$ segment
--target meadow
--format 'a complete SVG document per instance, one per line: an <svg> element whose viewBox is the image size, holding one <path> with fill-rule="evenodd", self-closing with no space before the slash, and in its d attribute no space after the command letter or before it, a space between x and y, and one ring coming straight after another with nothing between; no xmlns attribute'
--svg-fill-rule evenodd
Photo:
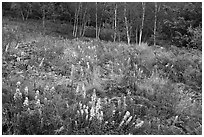
<svg viewBox="0 0 204 137"><path fill-rule="evenodd" d="M70 27L57 24L48 23L44 34L42 31L42 25L36 21L30 20L25 22L4 18L2 25L2 134L9 135L113 135L202 135L202 51L194 49L179 48L172 45L161 47L163 45L153 46L146 43L136 44L128 44L120 42L114 42L98 40L93 38L74 38L70 35L60 35L64 32L71 32Z"/></svg>

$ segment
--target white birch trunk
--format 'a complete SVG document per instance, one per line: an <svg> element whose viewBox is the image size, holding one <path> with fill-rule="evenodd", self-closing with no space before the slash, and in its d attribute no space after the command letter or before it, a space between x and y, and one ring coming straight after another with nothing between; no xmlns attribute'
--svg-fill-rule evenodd
<svg viewBox="0 0 204 137"><path fill-rule="evenodd" d="M124 13L125 23L126 29L127 41L129 45L130 43L130 38L129 33L128 22L126 14L127 9L126 8L126 4L125 2Z"/></svg>
<svg viewBox="0 0 204 137"><path fill-rule="evenodd" d="M96 39L98 39L98 29L97 22L98 24L97 15L97 9L98 11L97 6L97 1L96 3L96 11L95 15L96 21Z"/></svg>
<svg viewBox="0 0 204 137"><path fill-rule="evenodd" d="M156 44L156 34L157 20L157 2L155 2L155 16L154 29L154 47Z"/></svg>
<svg viewBox="0 0 204 137"><path fill-rule="evenodd" d="M81 7L81 3L80 1L79 6L76 19L76 24L74 36L75 38L77 35L78 27L79 15Z"/></svg>
<svg viewBox="0 0 204 137"><path fill-rule="evenodd" d="M141 44L142 40L142 36L144 23L145 9L145 4L146 3L142 2L143 15L142 16L142 24L140 30L139 44Z"/></svg>
<svg viewBox="0 0 204 137"><path fill-rule="evenodd" d="M117 31L117 2L115 5L115 24L114 31L115 29L114 34L114 43L116 41Z"/></svg>

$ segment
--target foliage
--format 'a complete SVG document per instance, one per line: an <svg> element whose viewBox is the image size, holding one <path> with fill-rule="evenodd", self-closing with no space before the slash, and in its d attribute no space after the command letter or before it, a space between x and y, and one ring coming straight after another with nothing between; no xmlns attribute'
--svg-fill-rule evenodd
<svg viewBox="0 0 204 137"><path fill-rule="evenodd" d="M63 35L71 35L70 31L75 30L75 26L79 27L76 29L77 37L82 36L90 37L92 38L96 36L96 29L101 32L99 32L100 39L108 41L113 41L113 36L116 30L117 37L116 38L117 41L127 41L127 33L124 27L126 27L124 23L124 11L125 3L120 3L98 2L97 5L98 10L96 11L96 3L80 2L81 3L73 2L66 3L62 2L51 2L47 3L41 2L26 3L18 2L14 2L10 3L4 2L3 5L3 15L10 18L11 20L15 20L16 17L20 18L24 21L31 19L43 20L43 24L49 26L49 22L60 22L69 25L61 30L56 30ZM154 43L153 40L154 34L156 38L155 44L156 43L163 47L162 41L165 41L165 43L173 44L175 46L201 49L202 16L202 2L180 2L176 3L170 2L159 2L155 3L151 2L146 2L146 6L145 10L144 27L142 29L142 5L140 2L128 2L126 6L127 10L127 25L131 43L138 43L139 36L142 30L142 38L143 42L147 42L152 45ZM117 12L115 16L115 4L117 4ZM157 11L155 11L155 4L159 5ZM114 29L115 17L116 15L116 29ZM96 28L96 16L97 14L97 24L98 28ZM84 34L81 33L84 29ZM154 25L156 21L156 27ZM58 24L57 26L62 26ZM155 16L156 13L157 19ZM76 22L75 20L79 20Z"/></svg>

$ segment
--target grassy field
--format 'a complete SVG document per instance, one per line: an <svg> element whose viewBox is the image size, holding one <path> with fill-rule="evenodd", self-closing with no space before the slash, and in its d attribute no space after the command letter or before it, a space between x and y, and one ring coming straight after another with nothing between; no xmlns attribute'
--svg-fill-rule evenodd
<svg viewBox="0 0 204 137"><path fill-rule="evenodd" d="M129 45L124 43L100 41L95 39L85 38L73 39L70 26L63 24L59 24L47 23L44 33L41 22L31 20L26 22L22 22L15 20L3 19L2 32L2 116L2 134L13 135L26 134L33 135L37 134L56 135L81 135L153 135L157 134L164 135L173 135L188 134L193 135L202 133L202 55L201 51L182 49L171 45L167 48L163 48L159 46L151 46L144 43L140 45L133 44Z"/></svg>

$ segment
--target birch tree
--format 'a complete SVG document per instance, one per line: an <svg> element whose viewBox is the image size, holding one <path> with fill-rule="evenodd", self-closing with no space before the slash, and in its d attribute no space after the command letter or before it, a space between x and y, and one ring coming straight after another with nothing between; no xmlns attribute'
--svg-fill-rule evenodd
<svg viewBox="0 0 204 137"><path fill-rule="evenodd" d="M97 26L98 22L97 18L98 18L97 14L98 10L97 6L97 2L95 3L96 7L95 17L96 19L96 39L98 39L98 24Z"/></svg>
<svg viewBox="0 0 204 137"><path fill-rule="evenodd" d="M73 32L73 36L76 37L77 35L78 27L79 15L82 4L81 5L81 1L78 6L78 9L76 6L75 16L74 27Z"/></svg>
<svg viewBox="0 0 204 137"><path fill-rule="evenodd" d="M117 31L117 2L115 5L115 14L114 19L115 17L114 22L115 26L114 27L114 43L116 41Z"/></svg>
<svg viewBox="0 0 204 137"><path fill-rule="evenodd" d="M124 13L125 23L126 29L127 41L129 45L130 43L130 41L129 30L127 17L126 13L127 15L127 3L125 3L124 8Z"/></svg>
<svg viewBox="0 0 204 137"><path fill-rule="evenodd" d="M74 37L75 35L76 24L77 12L77 7L76 5L75 11L74 22L73 35Z"/></svg>
<svg viewBox="0 0 204 137"><path fill-rule="evenodd" d="M82 20L81 28L80 32L80 36L83 36L85 27L86 25L86 21L87 23L86 18L87 9L87 5L86 3L85 8Z"/></svg>
<svg viewBox="0 0 204 137"><path fill-rule="evenodd" d="M11 5L11 9L15 9L14 10L21 15L23 21L26 21L31 13L32 11L32 3L28 2L24 3L26 2L12 2Z"/></svg>
<svg viewBox="0 0 204 137"><path fill-rule="evenodd" d="M145 4L146 3L142 2L142 10L143 8L142 17L142 23L140 29L140 35L139 40L139 44L141 44L142 38L142 36L144 24L145 10Z"/></svg>
<svg viewBox="0 0 204 137"><path fill-rule="evenodd" d="M156 38L157 24L157 15L160 10L160 5L159 8L157 2L155 2L155 15L154 28L154 47L156 44Z"/></svg>

